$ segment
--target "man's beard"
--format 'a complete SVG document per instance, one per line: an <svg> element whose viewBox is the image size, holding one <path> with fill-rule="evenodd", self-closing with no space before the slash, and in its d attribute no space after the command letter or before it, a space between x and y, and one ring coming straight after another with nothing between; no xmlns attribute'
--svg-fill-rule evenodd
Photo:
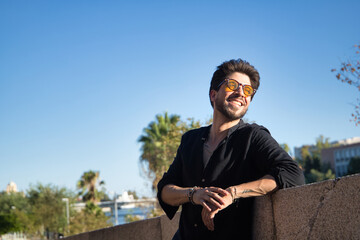
<svg viewBox="0 0 360 240"><path fill-rule="evenodd" d="M245 108L241 111L239 112L235 112L231 111L229 106L226 106L224 102L219 100L215 100L216 109L221 113L229 120L232 121L237 120L243 118L243 117L246 113L247 112L247 108Z"/></svg>

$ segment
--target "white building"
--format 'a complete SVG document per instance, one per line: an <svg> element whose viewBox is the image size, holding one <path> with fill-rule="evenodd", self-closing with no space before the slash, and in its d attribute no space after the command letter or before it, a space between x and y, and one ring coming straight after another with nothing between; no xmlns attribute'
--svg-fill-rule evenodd
<svg viewBox="0 0 360 240"><path fill-rule="evenodd" d="M7 185L6 189L6 193L9 194L13 192L16 192L14 193L18 192L17 187L17 185L13 182L12 181Z"/></svg>

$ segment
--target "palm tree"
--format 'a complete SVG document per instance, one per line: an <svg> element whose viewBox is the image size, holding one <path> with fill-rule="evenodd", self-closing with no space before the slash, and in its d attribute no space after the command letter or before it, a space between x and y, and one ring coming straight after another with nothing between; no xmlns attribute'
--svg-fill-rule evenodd
<svg viewBox="0 0 360 240"><path fill-rule="evenodd" d="M142 153L140 159L142 169L145 174L152 182L152 188L155 189L158 182L171 163L176 153L177 147L179 146L181 138L183 125L180 121L180 116L176 115L169 115L166 111L164 115L156 114L156 120L151 122L148 127L143 129L144 134L140 136L138 140L142 145L141 149Z"/></svg>
<svg viewBox="0 0 360 240"><path fill-rule="evenodd" d="M191 118L186 122L181 121L179 115L169 115L166 111L163 115L159 114L155 117L156 119L149 124L143 131L144 133L139 137L138 142L142 143L141 149L142 153L140 157L140 164L142 171L148 179L152 180L152 189L155 190L157 185L163 174L169 167L173 160L176 154L178 146L180 145L181 137L188 130L200 127L200 122Z"/></svg>
<svg viewBox="0 0 360 240"><path fill-rule="evenodd" d="M102 195L102 193L97 190L97 187L105 184L104 181L100 181L99 175L99 171L94 172L96 171L89 170L88 172L84 172L80 179L77 183L77 189L80 189L80 192L78 194L80 197L81 195L84 202L88 201L95 202L99 201Z"/></svg>

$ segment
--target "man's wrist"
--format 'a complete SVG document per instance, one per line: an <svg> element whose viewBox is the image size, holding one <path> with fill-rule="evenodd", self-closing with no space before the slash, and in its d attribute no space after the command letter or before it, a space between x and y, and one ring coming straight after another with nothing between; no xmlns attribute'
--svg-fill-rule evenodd
<svg viewBox="0 0 360 240"><path fill-rule="evenodd" d="M196 186L194 187L189 189L187 193L187 195L189 202L190 202L194 205L196 205L196 203L194 201L194 195L197 190L201 188Z"/></svg>
<svg viewBox="0 0 360 240"><path fill-rule="evenodd" d="M225 190L229 192L232 198L232 202L234 202L236 198L236 188L234 185L233 187L229 187Z"/></svg>

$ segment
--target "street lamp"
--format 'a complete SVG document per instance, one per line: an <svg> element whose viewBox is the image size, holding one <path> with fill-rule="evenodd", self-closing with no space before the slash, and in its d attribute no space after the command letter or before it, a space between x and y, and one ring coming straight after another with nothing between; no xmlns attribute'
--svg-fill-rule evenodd
<svg viewBox="0 0 360 240"><path fill-rule="evenodd" d="M69 227L69 198L62 198L62 201L65 202L66 202L66 206L67 220L67 224Z"/></svg>
<svg viewBox="0 0 360 240"><path fill-rule="evenodd" d="M118 211L117 200L117 196L115 191L114 198L114 206L115 204L114 209L115 224L116 226L118 223Z"/></svg>

